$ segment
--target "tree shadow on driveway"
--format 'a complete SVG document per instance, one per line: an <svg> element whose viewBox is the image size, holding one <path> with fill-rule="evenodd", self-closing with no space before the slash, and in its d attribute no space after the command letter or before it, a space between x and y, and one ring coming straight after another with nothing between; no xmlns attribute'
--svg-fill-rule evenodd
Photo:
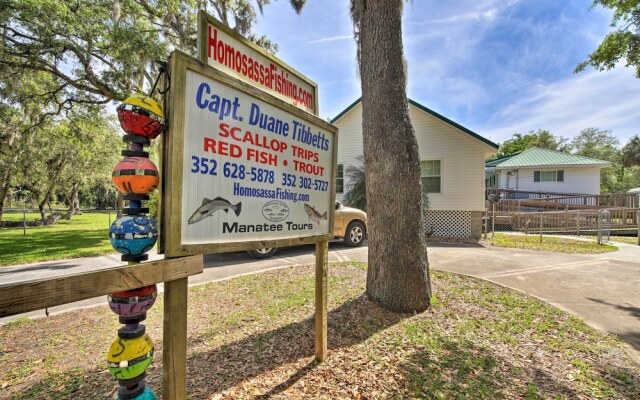
<svg viewBox="0 0 640 400"><path fill-rule="evenodd" d="M640 321L640 307L635 306L631 305L617 304L611 303L604 300L592 298L587 297L588 300L604 305L606 305L626 313L630 316ZM616 335L622 340L631 345L635 350L640 351L640 332L627 332L623 333L617 333Z"/></svg>

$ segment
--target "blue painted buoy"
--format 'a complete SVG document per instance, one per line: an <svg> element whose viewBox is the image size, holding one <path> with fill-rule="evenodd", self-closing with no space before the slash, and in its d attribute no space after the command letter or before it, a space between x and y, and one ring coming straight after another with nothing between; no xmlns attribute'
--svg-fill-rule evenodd
<svg viewBox="0 0 640 400"><path fill-rule="evenodd" d="M135 215L133 216L123 216L115 220L110 227L110 241L114 249L121 254L130 255L139 255L148 252L155 244L157 240L158 232L155 220L144 215Z"/></svg>

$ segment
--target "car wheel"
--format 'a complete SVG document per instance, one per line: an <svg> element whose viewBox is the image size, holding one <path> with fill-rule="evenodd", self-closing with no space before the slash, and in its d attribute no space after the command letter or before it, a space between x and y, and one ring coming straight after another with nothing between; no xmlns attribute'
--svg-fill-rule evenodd
<svg viewBox="0 0 640 400"><path fill-rule="evenodd" d="M360 221L354 221L349 224L345 233L344 241L346 245L353 247L358 247L362 245L364 241L365 237L365 227Z"/></svg>
<svg viewBox="0 0 640 400"><path fill-rule="evenodd" d="M276 253L277 248L261 248L263 249L259 249L251 250L247 251L250 257L257 259L263 259L271 257Z"/></svg>

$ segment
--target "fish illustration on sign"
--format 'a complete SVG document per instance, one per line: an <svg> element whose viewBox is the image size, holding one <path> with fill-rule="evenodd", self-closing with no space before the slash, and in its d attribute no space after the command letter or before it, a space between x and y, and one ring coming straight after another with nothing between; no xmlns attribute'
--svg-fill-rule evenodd
<svg viewBox="0 0 640 400"><path fill-rule="evenodd" d="M321 219L327 220L327 212L325 212L321 215L314 207L307 204L304 204L305 211L308 216L310 220L315 221L319 226Z"/></svg>
<svg viewBox="0 0 640 400"><path fill-rule="evenodd" d="M236 203L238 204L233 205L227 200L218 196L214 199L209 199L205 197L202 202L201 206L197 209L189 219L188 222L189 225L196 223L214 214L216 211L223 210L228 213L229 209L233 210L238 217L241 211L241 202Z"/></svg>

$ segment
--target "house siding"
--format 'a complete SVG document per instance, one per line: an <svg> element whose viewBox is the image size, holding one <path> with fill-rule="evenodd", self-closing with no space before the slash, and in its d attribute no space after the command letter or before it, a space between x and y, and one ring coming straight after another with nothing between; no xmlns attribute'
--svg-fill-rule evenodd
<svg viewBox="0 0 640 400"><path fill-rule="evenodd" d="M484 182L485 178L484 161L492 153L487 147L469 135L410 104L410 117L416 134L421 160L441 160L441 193L429 193L428 213L424 222L428 230L435 223L436 236L449 236L468 237L477 231L478 222L472 219L481 219L481 211L484 211ZM349 167L358 165L357 157L363 154L362 133L362 106L361 102L334 123L339 128L338 151L337 162L344 165L345 172ZM344 182L345 193L350 189L350 183L345 173ZM450 228L442 228L447 218L451 219ZM344 201L344 193L337 193L337 200Z"/></svg>
<svg viewBox="0 0 640 400"><path fill-rule="evenodd" d="M428 209L435 210L484 211L484 171L485 149L472 138L447 124L411 106L410 115L417 139L421 160L441 160L441 194L432 193L428 194L429 201Z"/></svg>
<svg viewBox="0 0 640 400"><path fill-rule="evenodd" d="M500 188L528 191L554 192L569 193L592 194L600 194L600 167L556 167L552 168L519 168L517 175L508 176L506 171L501 171L500 176ZM534 182L534 171L553 171L556 170L564 170L564 182Z"/></svg>
<svg viewBox="0 0 640 400"><path fill-rule="evenodd" d="M337 164L344 164L344 189L346 194L350 187L350 183L346 176L346 172L349 166L358 166L359 164L357 157L363 154L362 131L362 105L359 103L335 125L339 128L338 141L338 145ZM336 196L339 201L344 201L344 193L337 193Z"/></svg>

